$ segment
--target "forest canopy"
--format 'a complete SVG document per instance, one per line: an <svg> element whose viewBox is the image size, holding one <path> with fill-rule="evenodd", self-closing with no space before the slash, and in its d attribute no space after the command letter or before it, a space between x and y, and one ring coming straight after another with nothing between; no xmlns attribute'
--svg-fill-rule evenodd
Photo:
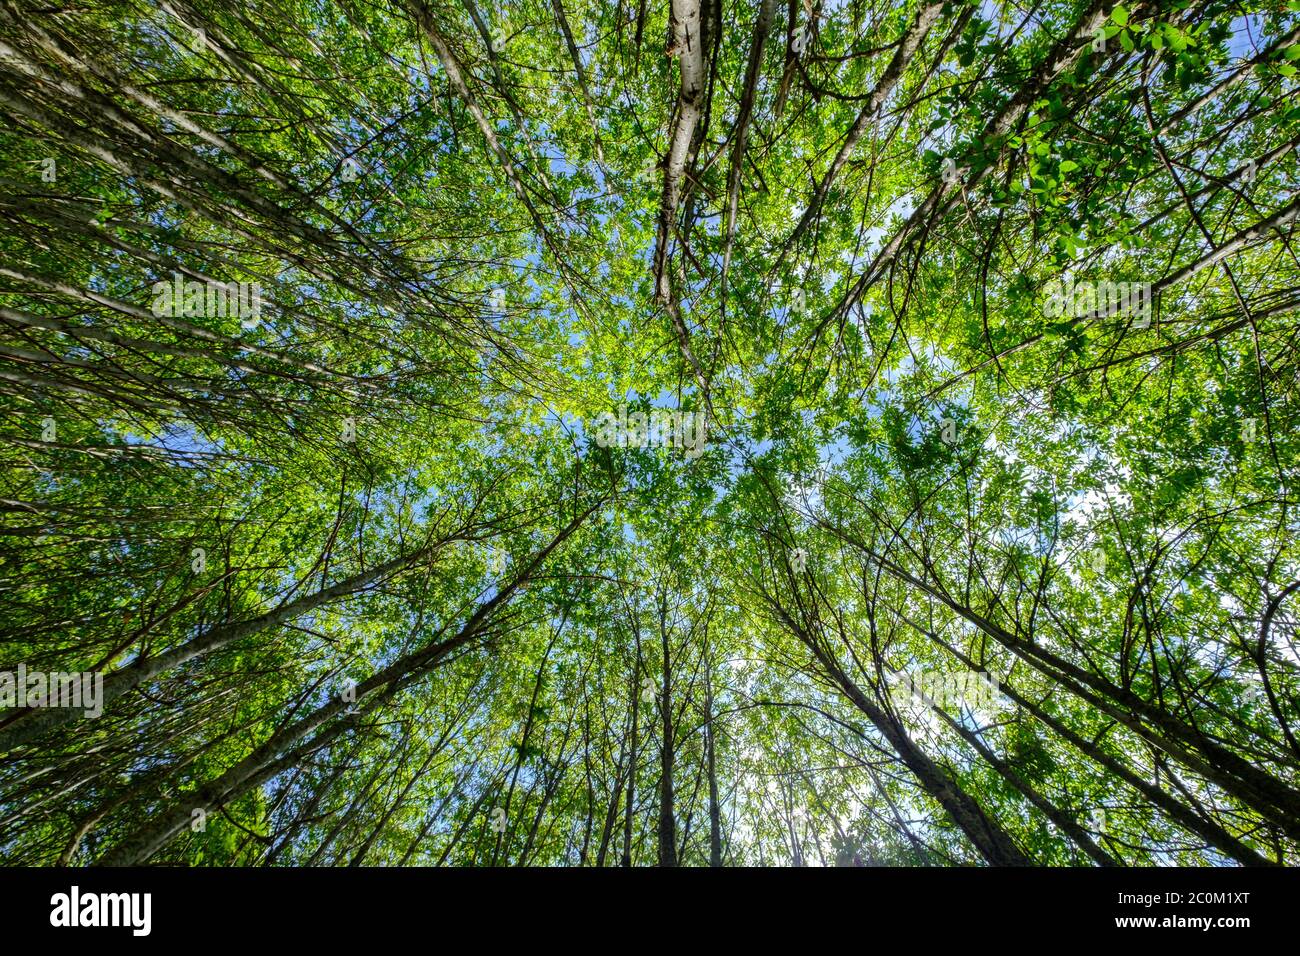
<svg viewBox="0 0 1300 956"><path fill-rule="evenodd" d="M1300 2L1027 0L505 0L95 0L69 5L0 0L0 860L9 865L388 866L842 865L1295 865L1300 848L1300 528L1300 312Z"/></svg>

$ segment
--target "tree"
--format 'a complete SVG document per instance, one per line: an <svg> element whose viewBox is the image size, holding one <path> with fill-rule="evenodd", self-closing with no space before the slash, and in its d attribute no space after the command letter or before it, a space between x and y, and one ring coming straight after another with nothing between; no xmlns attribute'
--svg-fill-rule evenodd
<svg viewBox="0 0 1300 956"><path fill-rule="evenodd" d="M1300 665L1295 488L1300 451L1300 262L1295 254L1300 4L1278 1L988 5L965 0L724 5L718 0L333 3L103 0L50 9L0 3L0 848L6 864L365 865L1289 865L1300 850Z"/></svg>

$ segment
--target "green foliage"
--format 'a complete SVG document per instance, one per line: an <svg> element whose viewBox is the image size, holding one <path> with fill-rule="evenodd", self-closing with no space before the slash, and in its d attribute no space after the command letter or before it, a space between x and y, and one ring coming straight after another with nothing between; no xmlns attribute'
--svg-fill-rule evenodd
<svg viewBox="0 0 1300 956"><path fill-rule="evenodd" d="M536 864L923 865L994 863L1006 848L1039 865L1293 862L1300 847L1300 566L1294 493L1300 455L1297 222L1297 3L886 4L771 5L768 35L754 44L760 5L705 9L699 51L674 49L670 8L589 0L362 4L349 0L149 4L99 0L65 9L0 8L0 397L0 671L142 673L102 714L30 732L34 709L0 713L0 859L18 864L89 863L119 854L183 865ZM257 284L261 313L158 314L158 282ZM623 414L697 416L708 424L697 448L680 431L606 444L598 422ZM909 699L900 678L957 688L982 671L1005 696ZM1006 842L982 844L973 812ZM685 78L697 51L704 71L697 92Z"/></svg>

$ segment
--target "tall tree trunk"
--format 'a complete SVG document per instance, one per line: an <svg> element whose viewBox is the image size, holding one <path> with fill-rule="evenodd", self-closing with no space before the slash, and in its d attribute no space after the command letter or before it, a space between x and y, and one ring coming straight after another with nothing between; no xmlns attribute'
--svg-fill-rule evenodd
<svg viewBox="0 0 1300 956"><path fill-rule="evenodd" d="M783 607L773 604L774 608L783 622L806 646L845 695L871 722L886 739L926 792L940 804L986 860L993 865L1010 866L1025 866L1033 864L1000 825L984 811L977 801L919 748L895 718L871 700L828 653L817 639L795 621Z"/></svg>
<svg viewBox="0 0 1300 956"><path fill-rule="evenodd" d="M372 569L281 605L273 610L248 620L213 627L189 641L163 653L140 659L105 678L100 702L103 707L134 688L189 661L225 647L236 641L277 625L293 620L334 599L357 592L386 577L411 566L427 554L427 548L414 553L397 557ZM51 730L80 718L83 711L72 708L28 708L21 710L11 710L0 722L0 752L10 750Z"/></svg>
<svg viewBox="0 0 1300 956"><path fill-rule="evenodd" d="M658 830L658 861L660 866L672 867L677 865L676 834L673 781L674 763L674 749L672 707L671 666L668 630L665 622L661 618L662 684L660 704L662 741L660 751L661 765L659 821Z"/></svg>
<svg viewBox="0 0 1300 956"><path fill-rule="evenodd" d="M1071 663L1040 644L1023 640L952 597L939 584L931 585L878 553L840 528L818 522L838 536L859 548L893 577L939 601L1042 674L1121 723L1130 730L1247 805L1295 839L1300 839L1300 792L1221 745L1196 728L1101 676Z"/></svg>
<svg viewBox="0 0 1300 956"><path fill-rule="evenodd" d="M330 743L357 725L363 713L436 667L449 653L469 643L489 626L495 612L509 601L555 549L575 531L603 502L598 502L569 522L511 582L478 607L454 638L401 657L355 686L355 702L346 702L337 696L311 713L278 731L269 739L219 777L199 787L196 792L181 797L101 857L99 864L110 866L142 864L188 824L195 810L207 812L219 809ZM356 712L325 726L355 703Z"/></svg>
<svg viewBox="0 0 1300 956"><path fill-rule="evenodd" d="M631 854L638 744L639 720L639 706L641 687L639 682L642 669L642 660L639 630L634 620L633 627L636 643L636 653L632 685L632 703L631 740L628 772L627 797L625 808L623 850L621 865L625 867L631 867Z"/></svg>
<svg viewBox="0 0 1300 956"><path fill-rule="evenodd" d="M713 727L714 711L711 687L711 677L712 663L710 659L705 661L706 718L704 727L709 796L710 840L710 867L722 867L721 816L716 769L715 736Z"/></svg>

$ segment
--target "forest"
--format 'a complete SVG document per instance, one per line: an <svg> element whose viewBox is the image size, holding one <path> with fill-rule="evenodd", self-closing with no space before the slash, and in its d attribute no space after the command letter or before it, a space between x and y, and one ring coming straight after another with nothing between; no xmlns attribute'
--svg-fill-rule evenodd
<svg viewBox="0 0 1300 956"><path fill-rule="evenodd" d="M1300 119L1300 0L79 0L0 0L0 863L6 866L361 867L1257 867L1300 863Z"/></svg>

